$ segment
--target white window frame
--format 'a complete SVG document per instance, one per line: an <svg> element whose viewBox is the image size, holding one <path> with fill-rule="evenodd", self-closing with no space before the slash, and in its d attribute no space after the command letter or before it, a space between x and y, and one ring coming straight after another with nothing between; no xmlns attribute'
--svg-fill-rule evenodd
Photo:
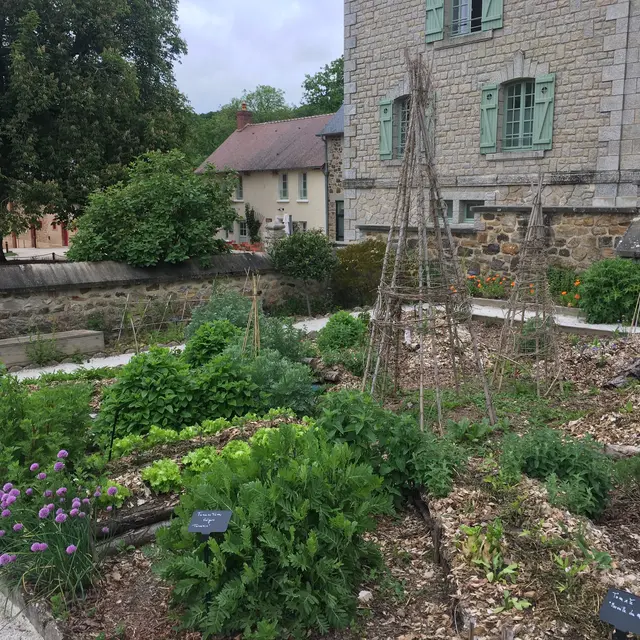
<svg viewBox="0 0 640 640"><path fill-rule="evenodd" d="M308 202L308 176L307 172L303 172L298 175L298 202Z"/></svg>
<svg viewBox="0 0 640 640"><path fill-rule="evenodd" d="M278 202L289 202L289 188L288 173L279 174L278 183Z"/></svg>
<svg viewBox="0 0 640 640"><path fill-rule="evenodd" d="M235 196L234 200L241 203L244 199L243 184L243 179L242 175L238 175L237 180L235 192Z"/></svg>
<svg viewBox="0 0 640 640"><path fill-rule="evenodd" d="M240 243L249 241L249 233L247 221L243 219L238 221L239 226L238 237ZM247 233L243 234L243 227L246 232Z"/></svg>

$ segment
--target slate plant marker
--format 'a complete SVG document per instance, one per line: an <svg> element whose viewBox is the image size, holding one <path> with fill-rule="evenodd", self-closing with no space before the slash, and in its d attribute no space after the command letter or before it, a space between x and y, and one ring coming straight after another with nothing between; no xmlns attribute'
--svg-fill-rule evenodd
<svg viewBox="0 0 640 640"><path fill-rule="evenodd" d="M600 609L600 619L614 627L613 636L613 640L626 640L629 633L640 634L640 597L625 591L617 589L610 589Z"/></svg>

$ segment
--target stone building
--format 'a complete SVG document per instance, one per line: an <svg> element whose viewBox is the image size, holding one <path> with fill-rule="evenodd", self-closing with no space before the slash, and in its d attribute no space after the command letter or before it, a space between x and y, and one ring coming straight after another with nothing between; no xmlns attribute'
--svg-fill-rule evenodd
<svg viewBox="0 0 640 640"><path fill-rule="evenodd" d="M435 134L442 191L455 234L460 240L460 253L484 268L511 268L519 250L533 180L544 174L544 210L550 227L551 251L560 262L580 266L610 253L637 212L640 178L640 0L426 0L386 0L345 0L345 49L344 164L345 240L352 241L387 230L401 164L408 111L408 87L404 61L404 47L432 62L437 104Z"/></svg>
<svg viewBox="0 0 640 640"><path fill-rule="evenodd" d="M330 239L340 243L345 241L343 175L342 161L344 130L344 107L341 107L332 118L320 134L325 143L326 155L325 165L326 169L327 209L327 234Z"/></svg>

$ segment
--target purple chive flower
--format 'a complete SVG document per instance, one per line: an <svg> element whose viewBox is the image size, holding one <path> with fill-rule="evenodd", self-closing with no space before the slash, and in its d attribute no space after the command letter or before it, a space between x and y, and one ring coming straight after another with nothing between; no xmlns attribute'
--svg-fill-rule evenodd
<svg viewBox="0 0 640 640"><path fill-rule="evenodd" d="M72 508L79 509L81 506L81 501L77 498L72 501Z"/></svg>
<svg viewBox="0 0 640 640"><path fill-rule="evenodd" d="M61 471L65 468L65 464L62 462L56 462L54 465L54 471L59 472L57 471Z"/></svg>
<svg viewBox="0 0 640 640"><path fill-rule="evenodd" d="M46 505L46 508L50 511L48 512L53 512L55 508L55 505L53 503L49 503L51 504Z"/></svg>
<svg viewBox="0 0 640 640"><path fill-rule="evenodd" d="M94 494L94 497L98 498L102 496L101 492L97 490Z"/></svg>
<svg viewBox="0 0 640 640"><path fill-rule="evenodd" d="M77 508L73 508L72 510L71 508L70 515L72 517L74 517L78 516L79 513L79 509Z"/></svg>
<svg viewBox="0 0 640 640"><path fill-rule="evenodd" d="M55 522L60 524L64 523L67 519L67 515L63 513L59 513L55 518Z"/></svg>
<svg viewBox="0 0 640 640"><path fill-rule="evenodd" d="M60 459L67 458L69 454L68 453L67 451L63 449L58 452L57 457L58 458Z"/></svg>
<svg viewBox="0 0 640 640"><path fill-rule="evenodd" d="M0 566L3 566L15 561L17 557L18 556L6 554L2 554L1 556L0 554Z"/></svg>
<svg viewBox="0 0 640 640"><path fill-rule="evenodd" d="M5 502L7 506L12 504L16 502L16 497L13 495L8 495L10 496L6 496L6 498Z"/></svg>
<svg viewBox="0 0 640 640"><path fill-rule="evenodd" d="M86 513L81 511L78 513L78 517L80 518L84 518L86 515Z"/></svg>
<svg viewBox="0 0 640 640"><path fill-rule="evenodd" d="M51 490L46 490L43 494L44 497L48 498L52 497L53 493Z"/></svg>
<svg viewBox="0 0 640 640"><path fill-rule="evenodd" d="M28 488L25 493L26 493L27 496L32 496L34 492L32 488Z"/></svg>
<svg viewBox="0 0 640 640"><path fill-rule="evenodd" d="M64 496L67 492L67 488L65 487L61 487L56 491L56 495L60 496Z"/></svg>
<svg viewBox="0 0 640 640"><path fill-rule="evenodd" d="M90 504L90 502L91 502L89 498L84 498L82 501L83 504Z"/></svg>
<svg viewBox="0 0 640 640"><path fill-rule="evenodd" d="M60 508L56 510L56 515L57 515L64 512L65 511L61 508Z"/></svg>
<svg viewBox="0 0 640 640"><path fill-rule="evenodd" d="M16 533L17 532L21 531L24 527L25 526L21 523L17 523L13 525L13 529Z"/></svg>
<svg viewBox="0 0 640 640"><path fill-rule="evenodd" d="M4 530L0 530L0 538L4 536L6 532Z"/></svg>
<svg viewBox="0 0 640 640"><path fill-rule="evenodd" d="M38 515L40 519L44 519L48 517L50 513L49 509L46 507L44 507L39 510Z"/></svg>
<svg viewBox="0 0 640 640"><path fill-rule="evenodd" d="M117 494L118 490L118 488L114 486L110 487L109 487L107 492L109 496L113 496Z"/></svg>
<svg viewBox="0 0 640 640"><path fill-rule="evenodd" d="M30 467L30 471L33 472L38 471L38 470L40 467L41 466L37 463L33 463Z"/></svg>
<svg viewBox="0 0 640 640"><path fill-rule="evenodd" d="M65 502L65 498L63 497L62 496L59 500L60 504L61 503Z"/></svg>
<svg viewBox="0 0 640 640"><path fill-rule="evenodd" d="M14 488L9 492L11 496L13 496L17 498L20 494L21 493L19 489Z"/></svg>
<svg viewBox="0 0 640 640"><path fill-rule="evenodd" d="M69 555L71 555L76 552L77 548L77 546L73 545L69 545L66 549L66 553Z"/></svg>
<svg viewBox="0 0 640 640"><path fill-rule="evenodd" d="M11 516L11 512L9 509L5 509L1 512L0 516L4 518L9 517Z"/></svg>
<svg viewBox="0 0 640 640"><path fill-rule="evenodd" d="M39 480L43 480L46 479L47 475L46 473L42 472L38 474L37 474L36 478Z"/></svg>
<svg viewBox="0 0 640 640"><path fill-rule="evenodd" d="M113 508L110 504L108 507L107 505L106 511L110 512L114 509Z"/></svg>
<svg viewBox="0 0 640 640"><path fill-rule="evenodd" d="M107 527L103 527L101 530L103 534L108 534L109 532L109 528Z"/></svg>
<svg viewBox="0 0 640 640"><path fill-rule="evenodd" d="M34 552L41 552L45 551L49 548L48 547L47 543L33 543L31 546L31 551Z"/></svg>
<svg viewBox="0 0 640 640"><path fill-rule="evenodd" d="M6 492L12 491L10 490L13 489L13 484L11 483L6 483L3 487L3 491Z"/></svg>

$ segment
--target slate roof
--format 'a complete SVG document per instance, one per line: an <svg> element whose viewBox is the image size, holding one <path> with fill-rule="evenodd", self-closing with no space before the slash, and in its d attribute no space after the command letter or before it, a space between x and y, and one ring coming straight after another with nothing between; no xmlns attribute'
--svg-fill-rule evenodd
<svg viewBox="0 0 640 640"><path fill-rule="evenodd" d="M196 172L203 172L207 164L215 166L218 170L229 169L246 172L255 171L272 171L290 169L306 169L321 168L325 162L325 146L319 135L335 114L310 117L248 125L240 131L235 131L225 141L199 168Z"/></svg>
<svg viewBox="0 0 640 640"><path fill-rule="evenodd" d="M337 112L336 112L328 123L320 133L319 135L325 136L342 135L344 134L344 106L343 104Z"/></svg>

